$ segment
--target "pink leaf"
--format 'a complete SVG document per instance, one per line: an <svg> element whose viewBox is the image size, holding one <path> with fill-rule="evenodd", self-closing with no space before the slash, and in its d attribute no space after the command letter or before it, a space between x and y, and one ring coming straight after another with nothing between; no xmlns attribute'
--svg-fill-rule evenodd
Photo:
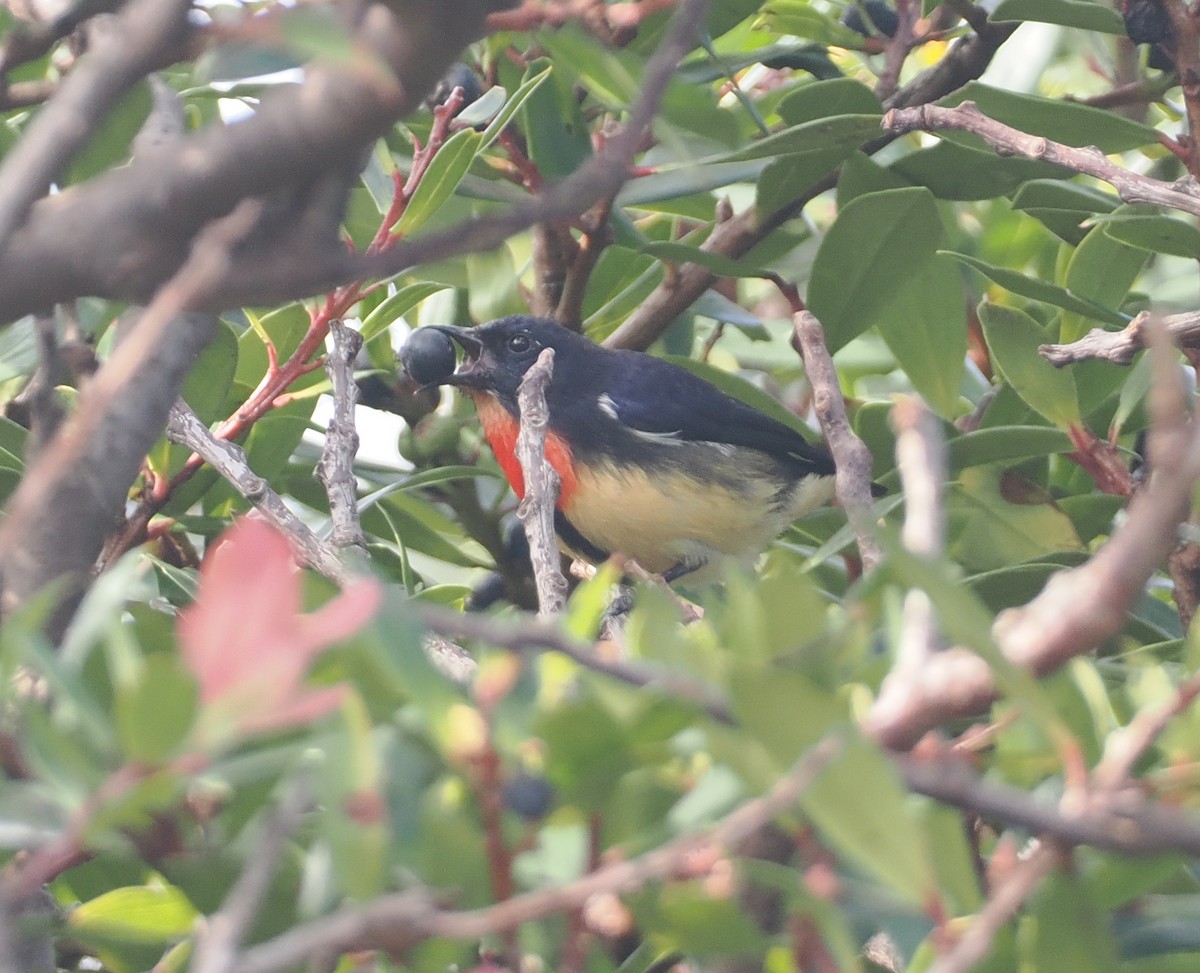
<svg viewBox="0 0 1200 973"><path fill-rule="evenodd" d="M314 659L328 646L358 632L377 611L383 592L373 579L356 582L311 614L300 613L302 579L285 536L263 520L244 518L224 533L202 566L196 600L179 618L178 633L183 660L199 681L202 712L200 736L205 743L308 724L339 706L345 687L310 689L303 684Z"/></svg>

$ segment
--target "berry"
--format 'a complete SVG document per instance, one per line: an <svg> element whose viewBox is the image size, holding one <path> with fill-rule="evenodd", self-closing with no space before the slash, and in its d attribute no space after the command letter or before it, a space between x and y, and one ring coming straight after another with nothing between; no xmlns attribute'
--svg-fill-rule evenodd
<svg viewBox="0 0 1200 973"><path fill-rule="evenodd" d="M1136 44L1157 44L1170 39L1173 34L1173 26L1170 16L1159 0L1123 0L1122 13L1128 37Z"/></svg>
<svg viewBox="0 0 1200 973"><path fill-rule="evenodd" d="M506 805L519 816L528 820L537 820L543 818L550 810L554 801L554 790L544 777L538 776L525 771L520 771L505 784L504 795Z"/></svg>
<svg viewBox="0 0 1200 973"><path fill-rule="evenodd" d="M893 37L898 29L898 17L895 11L882 0L861 0L845 10L840 21L843 25L866 37L881 36Z"/></svg>
<svg viewBox="0 0 1200 973"><path fill-rule="evenodd" d="M411 378L422 386L442 384L453 374L457 363L454 345L449 336L433 328L421 328L412 333L401 348L399 354L400 363Z"/></svg>

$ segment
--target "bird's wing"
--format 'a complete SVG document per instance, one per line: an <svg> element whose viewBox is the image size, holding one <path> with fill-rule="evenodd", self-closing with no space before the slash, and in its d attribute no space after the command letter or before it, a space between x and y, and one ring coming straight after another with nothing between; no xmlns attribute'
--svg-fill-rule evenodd
<svg viewBox="0 0 1200 973"><path fill-rule="evenodd" d="M601 405L612 409L622 424L644 434L689 441L722 443L756 449L802 468L806 472L829 474L834 472L833 461L827 453L809 443L796 431L722 391L679 366L649 356L629 354L606 377L606 401Z"/></svg>

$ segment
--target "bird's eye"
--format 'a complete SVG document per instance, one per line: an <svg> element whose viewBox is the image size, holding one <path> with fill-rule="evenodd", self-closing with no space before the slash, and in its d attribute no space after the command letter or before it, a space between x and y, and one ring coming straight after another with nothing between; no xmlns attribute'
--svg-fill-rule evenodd
<svg viewBox="0 0 1200 973"><path fill-rule="evenodd" d="M517 354L521 354L529 351L532 346L532 340L527 334L519 333L509 337L507 344L510 351Z"/></svg>

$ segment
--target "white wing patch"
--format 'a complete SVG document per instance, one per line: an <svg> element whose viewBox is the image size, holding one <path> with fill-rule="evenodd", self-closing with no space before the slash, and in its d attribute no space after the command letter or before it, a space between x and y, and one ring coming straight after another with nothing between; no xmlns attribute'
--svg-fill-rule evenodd
<svg viewBox="0 0 1200 973"><path fill-rule="evenodd" d="M645 441L661 444L681 445L681 430L666 432L655 432L626 427L631 434ZM614 401L608 394L602 393L598 398L597 403L600 410L613 419L624 424Z"/></svg>

